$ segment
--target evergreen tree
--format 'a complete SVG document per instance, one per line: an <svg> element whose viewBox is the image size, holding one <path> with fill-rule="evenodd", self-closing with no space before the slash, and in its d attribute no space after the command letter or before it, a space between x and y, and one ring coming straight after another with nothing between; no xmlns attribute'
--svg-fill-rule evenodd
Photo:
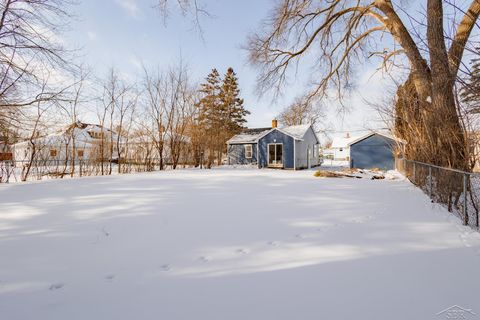
<svg viewBox="0 0 480 320"><path fill-rule="evenodd" d="M220 75L216 69L212 69L211 73L206 77L206 82L200 85L201 98L197 104L198 112L197 122L198 128L197 132L201 135L197 138L200 142L201 154L207 156L207 167L211 167L217 151L220 138L220 134L222 131L222 104L220 99L221 93L221 82Z"/></svg>
<svg viewBox="0 0 480 320"><path fill-rule="evenodd" d="M211 73L206 77L206 82L200 85L200 92L202 96L200 100L197 104L197 108L199 109L198 116L198 120L199 124L206 130L215 130L221 122L221 102L220 98L221 92L220 75L216 69L212 69Z"/></svg>
<svg viewBox="0 0 480 320"><path fill-rule="evenodd" d="M214 157L220 165L222 156L226 150L226 141L242 130L246 121L245 116L250 113L243 107L243 99L240 98L240 90L238 86L238 79L232 68L229 68L222 81L217 70L213 69L211 73L207 76L205 83L201 84L200 88L201 98L197 104L198 112L197 123L199 128L203 135L201 139L203 147L203 152L208 156L207 163L208 168L213 163Z"/></svg>
<svg viewBox="0 0 480 320"><path fill-rule="evenodd" d="M472 70L466 83L463 87L460 94L462 100L468 107L468 112L473 113L480 113L480 58L476 58L471 61L472 66Z"/></svg>
<svg viewBox="0 0 480 320"><path fill-rule="evenodd" d="M245 118L250 112L243 107L244 100L240 98L240 90L238 86L238 79L233 69L229 68L225 74L221 90L221 97L224 116L225 132L228 136L232 136L238 133L243 129L246 122Z"/></svg>

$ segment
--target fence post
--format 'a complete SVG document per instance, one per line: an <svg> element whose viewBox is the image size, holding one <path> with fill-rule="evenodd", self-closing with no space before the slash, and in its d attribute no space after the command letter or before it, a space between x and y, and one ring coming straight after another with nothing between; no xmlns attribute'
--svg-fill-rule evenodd
<svg viewBox="0 0 480 320"><path fill-rule="evenodd" d="M416 163L417 162L413 161L413 182L415 185L416 175Z"/></svg>
<svg viewBox="0 0 480 320"><path fill-rule="evenodd" d="M468 219L467 200L467 175L465 172L463 175L463 197L464 202L463 209L464 221L464 225L468 225Z"/></svg>
<svg viewBox="0 0 480 320"><path fill-rule="evenodd" d="M432 174L432 168L431 166L427 167L429 168L429 192L430 198L432 198L433 192Z"/></svg>

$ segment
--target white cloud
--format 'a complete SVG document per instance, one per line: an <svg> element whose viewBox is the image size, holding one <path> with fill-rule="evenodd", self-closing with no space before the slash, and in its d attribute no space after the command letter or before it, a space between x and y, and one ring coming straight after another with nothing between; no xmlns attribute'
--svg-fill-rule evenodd
<svg viewBox="0 0 480 320"><path fill-rule="evenodd" d="M136 19L140 17L141 12L139 7L138 4L138 0L115 0L116 3L131 17Z"/></svg>

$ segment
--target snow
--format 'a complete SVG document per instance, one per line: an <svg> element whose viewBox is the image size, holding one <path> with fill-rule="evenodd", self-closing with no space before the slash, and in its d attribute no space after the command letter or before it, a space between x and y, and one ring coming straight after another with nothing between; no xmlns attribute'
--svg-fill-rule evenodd
<svg viewBox="0 0 480 320"><path fill-rule="evenodd" d="M479 306L480 234L460 225L459 220L431 201L418 189L403 179L376 180L343 178L315 178L312 171L241 170L223 168L219 170L186 170L64 180L53 180L0 186L0 307L2 319L239 319L440 319L437 313L457 304L478 314Z"/></svg>
<svg viewBox="0 0 480 320"><path fill-rule="evenodd" d="M266 132L270 131L272 129L263 129L265 130L257 129L259 130L254 129L250 129L243 133L236 135L227 141L227 143L231 144L246 143L256 143L259 137L263 136Z"/></svg>
<svg viewBox="0 0 480 320"><path fill-rule="evenodd" d="M267 133L273 129L271 128L254 128L252 129L248 129L244 132L236 135L227 141L228 144L255 143L259 140L258 139L262 137ZM296 125L279 128L277 129L297 139L301 140L304 136L311 126L309 123L304 125Z"/></svg>
<svg viewBox="0 0 480 320"><path fill-rule="evenodd" d="M281 128L279 129L281 130L297 139L302 139L311 126L310 124L306 124L302 125L297 125L289 126Z"/></svg>
<svg viewBox="0 0 480 320"><path fill-rule="evenodd" d="M358 136L354 136L356 137L335 137L333 138L331 148L348 148L350 143L351 142L356 140L360 137Z"/></svg>

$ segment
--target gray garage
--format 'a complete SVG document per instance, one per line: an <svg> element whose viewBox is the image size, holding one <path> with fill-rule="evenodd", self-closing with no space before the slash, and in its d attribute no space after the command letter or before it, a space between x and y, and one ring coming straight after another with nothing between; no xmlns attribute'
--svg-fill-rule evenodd
<svg viewBox="0 0 480 320"><path fill-rule="evenodd" d="M377 168L384 170L393 170L395 165L394 153L397 145L395 139L380 133L370 133L350 143L350 168L368 169Z"/></svg>

